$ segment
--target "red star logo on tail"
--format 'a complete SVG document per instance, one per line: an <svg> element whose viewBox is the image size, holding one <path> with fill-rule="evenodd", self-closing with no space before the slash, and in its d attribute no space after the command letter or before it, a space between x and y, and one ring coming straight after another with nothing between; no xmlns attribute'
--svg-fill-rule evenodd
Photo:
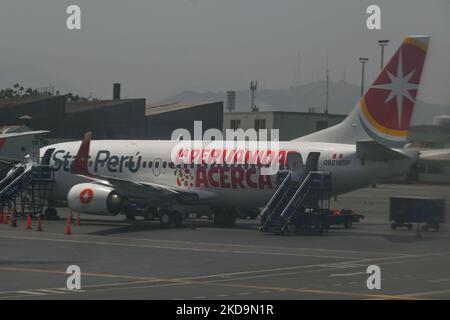
<svg viewBox="0 0 450 320"><path fill-rule="evenodd" d="M366 131L380 138L391 141L404 141L407 135L413 112L427 49L428 37L422 36L412 36L406 38L401 46L391 59L361 100L360 103L360 119Z"/></svg>
<svg viewBox="0 0 450 320"><path fill-rule="evenodd" d="M401 122L403 118L403 98L409 99L409 100L414 103L415 99L411 94L410 90L417 90L418 84L410 82L415 70L412 71L406 75L404 75L403 65L402 60L402 50L400 49L398 57L397 66L397 74L393 75L390 71L386 70L388 76L391 82L375 85L374 84L371 88L381 89L385 90L389 90L390 92L384 103L388 103L391 99L396 98L396 102L398 119L398 125L400 128L402 124Z"/></svg>

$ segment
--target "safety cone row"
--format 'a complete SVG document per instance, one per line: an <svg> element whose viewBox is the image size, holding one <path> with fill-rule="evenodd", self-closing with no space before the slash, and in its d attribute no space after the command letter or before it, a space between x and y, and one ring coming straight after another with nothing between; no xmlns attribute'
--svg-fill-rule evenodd
<svg viewBox="0 0 450 320"><path fill-rule="evenodd" d="M42 224L42 219L40 214L38 218L38 223L36 231L43 231Z"/></svg>
<svg viewBox="0 0 450 320"><path fill-rule="evenodd" d="M27 214L26 218L26 222L25 229L28 230L32 230L31 219L30 214Z"/></svg>
<svg viewBox="0 0 450 320"><path fill-rule="evenodd" d="M76 226L80 226L81 223L80 214L79 212L77 213Z"/></svg>
<svg viewBox="0 0 450 320"><path fill-rule="evenodd" d="M17 227L17 224L15 216L14 210L11 211L10 222L10 226L13 227Z"/></svg>
<svg viewBox="0 0 450 320"><path fill-rule="evenodd" d="M8 224L7 218L7 214L6 209L4 209L2 217L2 224Z"/></svg>
<svg viewBox="0 0 450 320"><path fill-rule="evenodd" d="M67 223L66 225L65 232L63 232L67 235L71 235L72 234L71 231L72 218L72 214L71 213L67 219Z"/></svg>

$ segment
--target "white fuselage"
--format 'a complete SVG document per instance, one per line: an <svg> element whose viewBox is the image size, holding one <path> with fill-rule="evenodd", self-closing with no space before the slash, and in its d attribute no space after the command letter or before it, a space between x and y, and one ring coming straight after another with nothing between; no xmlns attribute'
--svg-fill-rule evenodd
<svg viewBox="0 0 450 320"><path fill-rule="evenodd" d="M259 167L250 165L221 165L211 166L205 165L172 166L172 150L177 145L177 141L149 140L99 140L91 142L89 168L90 173L133 181L155 183L174 187L192 192L214 194L207 202L211 205L242 207L264 207L277 188L275 176L263 176ZM279 149L299 152L304 163L311 152L319 152L318 171L331 172L332 178L333 194L341 194L354 190L397 176L401 176L408 172L412 159L386 161L362 161L356 157L356 145L312 142L279 142ZM71 187L86 180L70 173L70 164L76 154L81 142L68 142L49 146L41 149L41 157L48 148L54 148L49 165L55 169L55 185L53 193L54 200L65 200Z"/></svg>

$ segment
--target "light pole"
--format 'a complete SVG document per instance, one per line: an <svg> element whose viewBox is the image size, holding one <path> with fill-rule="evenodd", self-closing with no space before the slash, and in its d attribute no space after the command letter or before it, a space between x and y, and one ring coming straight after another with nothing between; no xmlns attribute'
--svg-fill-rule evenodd
<svg viewBox="0 0 450 320"><path fill-rule="evenodd" d="M381 46L381 70L383 70L384 66L384 50L385 46L387 46L389 42L389 40L380 40L378 41L380 48Z"/></svg>
<svg viewBox="0 0 450 320"><path fill-rule="evenodd" d="M251 81L250 87L251 95L251 111L254 112L258 112L258 108L256 107L255 100L255 94L257 89L258 83L257 81Z"/></svg>
<svg viewBox="0 0 450 320"><path fill-rule="evenodd" d="M361 83L361 98L364 94L364 83L365 69L365 65L368 61L369 59L365 57L360 57L359 60L361 62L362 66Z"/></svg>

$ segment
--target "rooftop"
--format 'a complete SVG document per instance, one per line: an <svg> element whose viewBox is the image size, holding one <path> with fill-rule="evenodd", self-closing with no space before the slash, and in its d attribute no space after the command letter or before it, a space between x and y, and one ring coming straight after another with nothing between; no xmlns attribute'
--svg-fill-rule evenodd
<svg viewBox="0 0 450 320"><path fill-rule="evenodd" d="M146 99L122 99L118 100L96 100L92 101L74 102L70 102L66 103L66 113L74 113L88 111L102 108L111 107L131 102L140 101Z"/></svg>
<svg viewBox="0 0 450 320"><path fill-rule="evenodd" d="M185 109L198 107L203 106L210 104L221 102L222 101L209 101L205 102L191 102L187 103L179 102L165 104L159 105L152 105L146 106L145 111L145 115L147 116L151 116L168 112L171 112Z"/></svg>
<svg viewBox="0 0 450 320"><path fill-rule="evenodd" d="M13 106L15 105L19 105L26 104L38 101L42 101L52 99L60 99L65 96L31 96L29 97L21 97L8 99L4 99L0 100L0 108Z"/></svg>
<svg viewBox="0 0 450 320"><path fill-rule="evenodd" d="M317 116L338 117L345 117L348 115L341 114L337 114L318 112L305 112L297 111L299 112L293 111L261 111L255 112L247 111L241 112L243 111L238 111L234 112L225 112L225 114L230 115L236 114L237 115L259 114L269 114L290 115L310 115Z"/></svg>

